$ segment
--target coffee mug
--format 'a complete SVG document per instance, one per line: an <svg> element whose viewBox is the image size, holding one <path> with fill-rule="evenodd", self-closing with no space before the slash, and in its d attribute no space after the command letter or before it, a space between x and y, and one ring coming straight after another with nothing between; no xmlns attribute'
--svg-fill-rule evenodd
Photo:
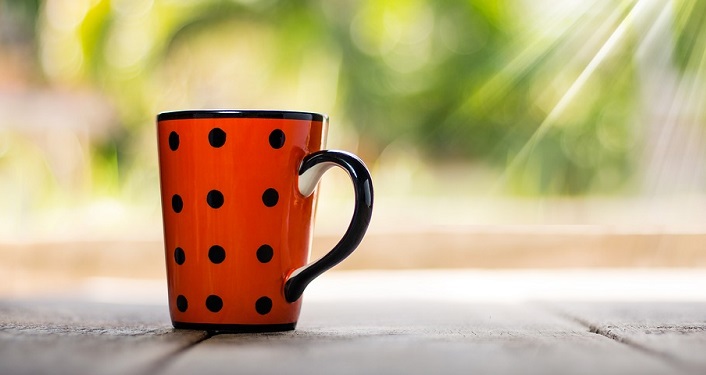
<svg viewBox="0 0 706 375"><path fill-rule="evenodd" d="M362 240L372 216L373 190L370 174L363 162L351 153L324 149L328 124L328 116L306 112L244 110L189 110L160 113L157 117L158 146L170 317L174 327L215 331L258 332L292 330L297 324L303 291L312 280L340 262L353 252ZM316 187L321 176L332 166L342 167L352 179L355 195L354 211L350 225L338 244L320 259L309 263L317 194Z"/></svg>

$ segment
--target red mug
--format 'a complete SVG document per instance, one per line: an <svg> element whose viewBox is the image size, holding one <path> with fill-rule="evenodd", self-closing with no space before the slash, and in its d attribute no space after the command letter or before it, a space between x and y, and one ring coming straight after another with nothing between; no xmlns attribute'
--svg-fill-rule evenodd
<svg viewBox="0 0 706 375"><path fill-rule="evenodd" d="M373 189L369 171L357 156L343 151L324 150L328 121L328 116L315 113L284 111L236 110L190 110L160 113L157 117L161 193L170 316L175 328L238 332L261 332L291 330L295 328L301 308L301 296L308 283L350 255L362 240L372 216ZM355 193L355 207L351 223L339 243L319 260L309 263L318 180L332 166L342 167L351 176Z"/></svg>

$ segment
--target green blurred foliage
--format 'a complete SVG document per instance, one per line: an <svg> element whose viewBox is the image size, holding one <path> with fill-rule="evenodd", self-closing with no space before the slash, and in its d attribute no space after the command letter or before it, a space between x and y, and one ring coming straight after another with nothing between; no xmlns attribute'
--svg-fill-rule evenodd
<svg viewBox="0 0 706 375"><path fill-rule="evenodd" d="M703 49L706 44L706 34L701 30L706 23L706 2L697 0L681 0L673 3L675 13L674 34L676 38L675 59L675 64L684 70L695 70L698 66L698 61L703 53Z"/></svg>
<svg viewBox="0 0 706 375"><path fill-rule="evenodd" d="M74 13L61 9L62 2L5 2L2 9L19 8L35 12L28 22L38 50L41 46L47 78L51 85L98 88L117 109L120 125L110 138L91 146L95 177L143 172L154 156L145 147L153 137L153 119L157 110L216 105L235 107L251 103L243 98L260 83L270 92L289 85L306 98L296 102L314 105L334 96L333 104L324 109L335 111L359 138L366 157L373 160L395 141L414 145L430 165L447 161L487 164L506 173L503 188L514 195L568 195L618 193L630 187L629 177L639 139L634 129L636 101L639 93L633 62L636 47L635 36L628 35L595 66L580 87L576 83L634 5L635 1L599 2L575 12L547 16L543 25L525 13L532 2L505 0L389 0L331 0L175 1L96 0L75 2L85 5ZM702 1L685 1L676 8L677 65L685 68L695 49L702 50L706 42L700 30L706 11ZM334 93L321 89L320 99L305 101L326 83L317 81L317 71L333 71ZM56 16L76 17L56 25ZM268 103L266 93L252 94L262 99L258 103ZM250 83L246 69L258 70ZM119 181L125 178L101 177L102 181ZM70 55L76 47L79 57ZM70 63L78 57L81 65Z"/></svg>

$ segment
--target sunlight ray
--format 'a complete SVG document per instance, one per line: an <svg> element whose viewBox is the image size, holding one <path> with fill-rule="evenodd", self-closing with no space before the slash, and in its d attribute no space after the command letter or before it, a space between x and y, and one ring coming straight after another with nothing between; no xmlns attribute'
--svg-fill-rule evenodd
<svg viewBox="0 0 706 375"><path fill-rule="evenodd" d="M510 59L501 68L463 101L443 119L443 123L464 124L469 113L477 113L491 110L502 105L502 101L511 96L521 80L525 79L557 56L567 56L568 60L561 68L575 71L583 66L586 53L574 51L571 46L576 45L569 40L574 36L581 34L583 29L590 28L593 36L580 48L593 50L602 46L605 35L609 35L624 18L633 3L616 8L611 1L595 1L577 7L574 11L556 11L550 16L546 16L553 22L546 23L542 22L540 26L530 26L514 44L519 52L513 57L500 59L504 61ZM456 130L460 135L462 127L456 125ZM564 51L567 47L572 51ZM490 194L496 189L491 189Z"/></svg>
<svg viewBox="0 0 706 375"><path fill-rule="evenodd" d="M603 61L625 40L631 25L635 19L641 17L646 10L648 0L638 0L623 20L614 31L579 75L566 92L559 100L518 153L511 160L496 184L496 190L503 186L509 176L516 172L523 162L525 162L537 144L551 128L559 117Z"/></svg>
<svg viewBox="0 0 706 375"><path fill-rule="evenodd" d="M644 160L646 160L643 173L645 174L643 189L653 193L660 190L661 180L660 171L666 159L664 156L673 133L671 119L679 104L678 93L681 91L671 65L673 57L673 42L666 30L670 29L673 16L670 7L666 7L654 22L650 23L649 28L644 37L639 44L636 53L636 60L642 86L641 93L644 109L640 120L643 124L643 131L646 140ZM663 105L664 100L669 100L669 104ZM658 120L663 124L655 124Z"/></svg>
<svg viewBox="0 0 706 375"><path fill-rule="evenodd" d="M673 53L671 49L665 54L664 41L652 41L650 46L650 37L640 48L640 56L650 71L642 75L651 91L647 93L647 101L644 105L647 116L647 134L654 134L654 147L646 147L643 186L648 195L654 196L671 192L679 192L697 187L701 174L699 166L703 164L700 159L704 157L703 145L701 139L702 130L698 123L704 96L700 84L704 79L702 70L704 55L691 51L687 59L687 73L678 73L673 65ZM667 8L668 17L654 24L661 25L660 32L664 35L671 35L675 13ZM665 110L660 112L660 102L667 96L670 100ZM705 35L697 34L695 46L703 45ZM650 48L654 49L652 59L645 55ZM655 63L654 56L661 56L661 62ZM696 75L688 73L695 66ZM669 90L670 81L673 89Z"/></svg>
<svg viewBox="0 0 706 375"><path fill-rule="evenodd" d="M517 80L522 78L533 68L540 64L542 60L559 46L568 34L569 36L581 22L583 16L589 11L590 7L585 7L579 16L575 16L575 21L564 25L557 23L548 25L549 29L544 32L554 37L550 40L542 40L533 36L528 36L528 40L518 42L526 46L508 63L496 74L492 77L459 108L458 112L462 112L468 107L482 101L486 105L492 106L494 102L502 99L515 85ZM620 11L615 11L604 23L608 23L619 15Z"/></svg>
<svg viewBox="0 0 706 375"><path fill-rule="evenodd" d="M704 73L706 70L706 50L702 49L701 54L696 51L692 51L688 61L687 66L694 66L695 74L692 80L687 76L681 79L689 83L689 89L687 93L688 100L685 106L685 111L687 116L686 123L688 133L686 138L687 142L679 168L678 175L682 177L687 188L695 189L704 187L699 185L704 175L704 159L706 153L704 141L703 137L704 133L704 124L700 122L704 115L704 110L705 94L702 83L706 80ZM695 46L704 46L706 43L706 35L701 31L696 38Z"/></svg>

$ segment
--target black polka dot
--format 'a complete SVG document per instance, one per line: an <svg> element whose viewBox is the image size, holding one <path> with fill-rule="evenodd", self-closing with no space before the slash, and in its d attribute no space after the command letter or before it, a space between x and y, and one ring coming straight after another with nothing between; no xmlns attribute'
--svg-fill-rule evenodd
<svg viewBox="0 0 706 375"><path fill-rule="evenodd" d="M181 247L177 247L174 252L174 255L175 261L178 265L182 265L185 261L185 253L184 251Z"/></svg>
<svg viewBox="0 0 706 375"><path fill-rule="evenodd" d="M213 147L218 148L222 147L225 144L226 140L226 134L222 129L218 128L213 128L209 133L208 137L210 145Z"/></svg>
<svg viewBox="0 0 706 375"><path fill-rule="evenodd" d="M181 295L179 295L176 300L176 304L177 308L180 312L184 312L187 310L188 306L188 302L185 296Z"/></svg>
<svg viewBox="0 0 706 375"><path fill-rule="evenodd" d="M258 313L262 315L264 315L270 312L273 304L271 299L267 297L262 297L257 300L255 304L255 308Z"/></svg>
<svg viewBox="0 0 706 375"><path fill-rule="evenodd" d="M223 301L222 300L219 296L215 295L211 295L207 297L206 302L206 307L212 312L218 312L222 309L223 305Z"/></svg>
<svg viewBox="0 0 706 375"><path fill-rule="evenodd" d="M183 207L183 203L182 199L178 194L174 194L172 198L172 207L174 211L174 212L179 213L182 211Z"/></svg>
<svg viewBox="0 0 706 375"><path fill-rule="evenodd" d="M283 131L279 129L275 129L270 133L269 140L270 145L275 149L279 149L280 148L284 145L285 141L285 135Z"/></svg>
<svg viewBox="0 0 706 375"><path fill-rule="evenodd" d="M210 247L208 255L209 259L215 264L219 264L223 262L225 260L226 254L224 248L218 245L215 245Z"/></svg>
<svg viewBox="0 0 706 375"><path fill-rule="evenodd" d="M180 143L180 139L178 134L174 131L172 131L169 135L168 141L170 149L175 152L178 148Z"/></svg>
<svg viewBox="0 0 706 375"><path fill-rule="evenodd" d="M220 191L216 190L211 190L207 195L207 202L210 207L215 208L219 208L223 205L224 201L224 197L222 193Z"/></svg>
<svg viewBox="0 0 706 375"><path fill-rule="evenodd" d="M279 197L279 195L277 191L273 188L269 188L263 193L262 198L264 204L268 207L273 207L277 204Z"/></svg>
<svg viewBox="0 0 706 375"><path fill-rule="evenodd" d="M269 245L265 244L265 245L260 246L257 251L257 259L262 263L267 263L272 259L273 255L273 248Z"/></svg>

